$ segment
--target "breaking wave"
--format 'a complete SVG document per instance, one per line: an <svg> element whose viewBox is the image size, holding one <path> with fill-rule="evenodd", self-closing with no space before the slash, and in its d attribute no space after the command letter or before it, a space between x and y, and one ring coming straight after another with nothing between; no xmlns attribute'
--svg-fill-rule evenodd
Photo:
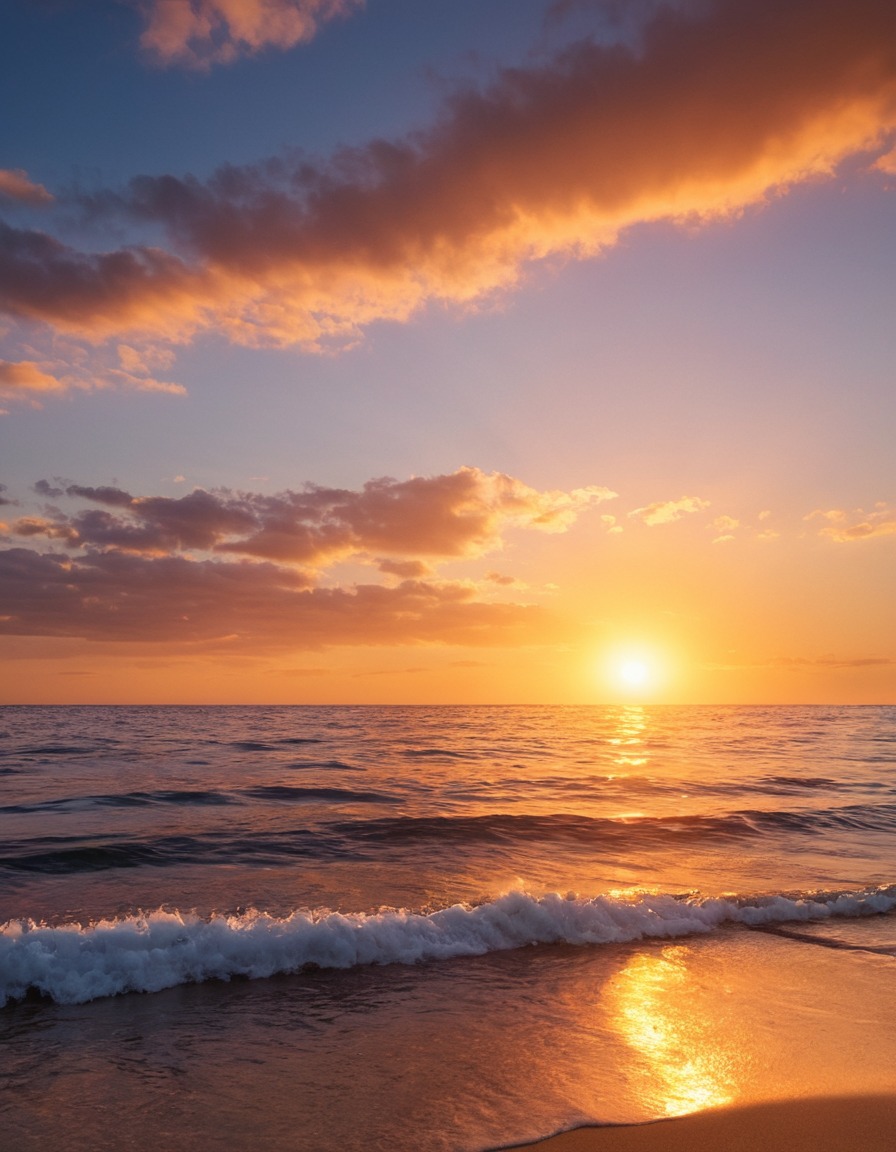
<svg viewBox="0 0 896 1152"><path fill-rule="evenodd" d="M710 932L727 923L758 926L880 914L896 909L896 885L849 892L733 898L704 898L641 894L629 897L534 896L516 891L477 905L460 904L430 912L387 910L369 914L300 909L283 918L256 911L203 918L191 913L160 911L91 923L53 926L13 920L0 928L0 1005L36 993L63 1004L75 1004L128 992L148 992L215 979L260 978L321 968L349 969L359 965L409 964L471 956L541 944L599 945Z"/></svg>

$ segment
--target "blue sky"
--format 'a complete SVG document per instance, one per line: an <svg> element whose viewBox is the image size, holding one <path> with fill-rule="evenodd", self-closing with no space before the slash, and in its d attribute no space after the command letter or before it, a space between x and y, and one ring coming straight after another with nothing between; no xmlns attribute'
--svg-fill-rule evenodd
<svg viewBox="0 0 896 1152"><path fill-rule="evenodd" d="M146 45L163 4L10 1L0 19L0 103L13 110L0 125L0 215L9 254L30 240L28 275L0 269L0 367L4 554L20 563L93 565L136 557L124 535L86 535L73 485L177 502L196 489L269 497L309 485L361 494L373 479L510 477L529 520L496 497L495 480L476 480L474 499L490 530L417 557L431 597L414 633L367 630L357 590L409 595L363 531L310 574L301 594L338 587L359 614L356 631L304 644L300 622L274 655L270 622L247 624L229 601L190 645L240 635L239 653L169 647L179 699L212 662L259 660L271 671L315 658L300 692L354 699L358 667L394 669L416 645L441 673L428 689L417 674L392 679L382 698L480 699L489 689L464 664L529 670L507 680L513 699L603 699L615 691L580 672L623 633L666 656L665 699L893 698L896 495L893 490L894 330L896 63L881 31L896 20L883 2L796 4L784 15L766 0L629 4L520 0L336 3L272 0L252 43L234 38L235 13L251 13L263 0L200 0L191 11L218 23L215 43L195 39L163 59ZM62 624L25 604L12 575L4 621L14 695L27 666L33 698L54 699L76 659L85 698L106 698L127 668L136 700L158 692L150 612L123 637L84 616L88 588ZM438 627L424 615L462 591L468 610L496 623L476 634L489 659L469 656L469 632ZM165 538L171 554L224 576L234 541L216 537L210 552ZM291 44L274 19L316 16L311 38ZM164 548L157 538L130 578L152 586ZM279 563L286 584L295 557L247 552L238 563ZM523 636L506 629L509 611L542 622ZM135 523L143 513L120 500L101 513ZM572 670L557 689L538 670L565 661ZM115 290L103 254L132 264ZM611 503L573 493L600 488L617 493ZM556 91L567 109L545 129ZM802 592L783 595L788 573L800 576ZM148 267L160 291L148 296L140 278ZM713 644L732 618L742 630ZM127 583L101 594L127 598ZM459 524L471 506L450 506Z"/></svg>

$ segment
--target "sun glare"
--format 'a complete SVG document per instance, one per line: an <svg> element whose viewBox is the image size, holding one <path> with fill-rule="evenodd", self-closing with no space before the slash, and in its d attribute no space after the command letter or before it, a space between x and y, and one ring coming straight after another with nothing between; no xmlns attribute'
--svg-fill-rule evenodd
<svg viewBox="0 0 896 1152"><path fill-rule="evenodd" d="M601 662L601 678L606 686L616 695L628 698L642 699L653 696L662 686L666 678L664 671L664 662L658 653L651 649L639 647L633 648L621 648L605 654Z"/></svg>
<svg viewBox="0 0 896 1152"><path fill-rule="evenodd" d="M649 678L649 670L647 665L643 660L635 659L627 659L622 661L618 667L617 673L620 684L634 688L645 686Z"/></svg>

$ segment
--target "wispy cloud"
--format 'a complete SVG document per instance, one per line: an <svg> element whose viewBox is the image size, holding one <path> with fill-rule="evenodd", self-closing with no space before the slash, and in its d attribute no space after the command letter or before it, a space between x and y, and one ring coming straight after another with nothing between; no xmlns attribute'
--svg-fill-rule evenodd
<svg viewBox="0 0 896 1152"><path fill-rule="evenodd" d="M879 667L884 668L896 666L896 658L876 656L842 657L831 654L817 657L791 656L779 656L761 660L734 661L722 663L711 663L704 665L705 668L718 671L738 671L751 668L770 669L768 668L799 671L819 671L829 669L841 670L860 669Z"/></svg>
<svg viewBox="0 0 896 1152"><path fill-rule="evenodd" d="M878 157L873 165L874 169L883 173L896 176L896 147L893 147L883 155Z"/></svg>
<svg viewBox="0 0 896 1152"><path fill-rule="evenodd" d="M38 322L91 341L137 334L151 340L185 341L210 328L244 345L299 345L308 349L351 343L372 320L405 320L429 301L468 302L517 283L526 264L553 254L582 259L614 243L621 230L639 222L669 219L692 222L728 216L774 191L832 171L841 159L862 150L883 149L885 133L896 126L896 52L893 47L891 0L708 1L682 11L659 9L645 30L639 50L579 41L545 64L504 70L489 88L454 95L435 125L408 138L341 152L327 164L281 158L250 166L223 168L207 181L171 175L137 177L124 191L101 191L84 201L94 216L160 228L166 247L135 245L104 252L80 251L43 232L0 225L0 309L24 323ZM251 48L280 25L256 4L170 0L164 19L183 19L166 52L191 43L189 28L223 27ZM280 4L297 18L331 16L336 7Z"/></svg>
<svg viewBox="0 0 896 1152"><path fill-rule="evenodd" d="M652 503L644 507L633 510L629 513L630 517L638 519L650 527L674 522L685 516L704 510L710 506L710 502L701 498L693 496L686 496L677 500Z"/></svg>
<svg viewBox="0 0 896 1152"><path fill-rule="evenodd" d="M883 502L878 502L872 511L867 513L860 509L850 512L842 509L816 510L805 517L806 520L820 520L825 523L820 533L840 543L849 543L877 537L896 534L896 509Z"/></svg>
<svg viewBox="0 0 896 1152"><path fill-rule="evenodd" d="M829 655L815 658L791 657L778 657L769 661L767 665L777 667L820 668L853 669L880 666L891 666L896 664L896 660L884 657L868 657L842 658Z"/></svg>
<svg viewBox="0 0 896 1152"><path fill-rule="evenodd" d="M363 5L364 0L145 0L146 27L141 37L141 46L162 65L178 65L204 70L215 64L226 64L270 47L287 49L313 38L321 25L335 18L346 15Z"/></svg>
<svg viewBox="0 0 896 1152"><path fill-rule="evenodd" d="M431 672L430 668L423 666L410 666L408 667L379 669L362 671L354 674L354 678L358 679L374 677L416 675Z"/></svg>
<svg viewBox="0 0 896 1152"><path fill-rule="evenodd" d="M53 201L53 197L43 185L31 181L24 170L0 169L0 203L4 199L14 200L31 205L47 204Z"/></svg>
<svg viewBox="0 0 896 1152"><path fill-rule="evenodd" d="M161 362L174 358L167 349L160 349L157 358L148 349L144 358L126 346L118 345L117 359L96 354L92 356L75 347L68 349L72 354L68 361L60 359L61 345L57 342L55 358L44 361L23 360L15 361L0 360L0 396L27 403L34 407L41 407L41 396L70 390L115 387L128 390L186 395L186 388L179 383L160 379L153 375L148 365L155 359Z"/></svg>
<svg viewBox="0 0 896 1152"><path fill-rule="evenodd" d="M0 395L11 398L32 397L36 394L65 390L66 385L62 380L42 369L36 362L30 361L11 362L0 359Z"/></svg>
<svg viewBox="0 0 896 1152"><path fill-rule="evenodd" d="M419 579L432 574L432 569L430 565L423 561L415 559L405 560L399 560L383 558L378 561L378 567L381 572L404 579Z"/></svg>
<svg viewBox="0 0 896 1152"><path fill-rule="evenodd" d="M740 526L739 520L728 515L722 515L715 518L710 526L712 530L718 533L713 540L713 544L721 544L733 542L736 538L735 533Z"/></svg>

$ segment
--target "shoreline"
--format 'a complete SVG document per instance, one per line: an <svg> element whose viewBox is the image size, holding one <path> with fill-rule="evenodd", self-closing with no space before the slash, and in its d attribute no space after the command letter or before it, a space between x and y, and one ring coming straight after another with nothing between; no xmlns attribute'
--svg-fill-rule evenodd
<svg viewBox="0 0 896 1152"><path fill-rule="evenodd" d="M723 1152L851 1152L891 1152L896 1146L896 1094L815 1097L739 1105L630 1125L584 1126L524 1144L505 1145L490 1152L532 1149L536 1152L701 1152L711 1149Z"/></svg>

